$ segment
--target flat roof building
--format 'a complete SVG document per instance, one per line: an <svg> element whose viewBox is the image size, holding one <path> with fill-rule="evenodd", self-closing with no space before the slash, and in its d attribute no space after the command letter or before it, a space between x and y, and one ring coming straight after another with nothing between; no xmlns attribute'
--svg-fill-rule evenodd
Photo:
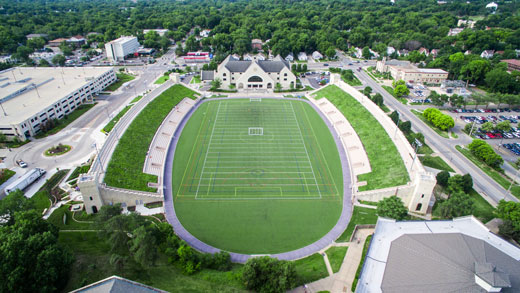
<svg viewBox="0 0 520 293"><path fill-rule="evenodd" d="M399 222L389 219L379 218L365 260L356 291L373 293L384 292L520 292L520 249L494 234L473 216L450 220L434 221L409 221Z"/></svg>
<svg viewBox="0 0 520 293"><path fill-rule="evenodd" d="M383 59L382 61L378 61L376 65L376 70L383 73L386 72L390 72L391 76L396 80L403 80L410 83L417 83L440 84L448 78L448 72L441 69L425 68L419 68L407 61L389 60Z"/></svg>
<svg viewBox="0 0 520 293"><path fill-rule="evenodd" d="M137 37L129 36L123 36L105 44L106 52L108 59L114 62L123 60L129 55L136 53L140 46L139 41L138 43Z"/></svg>
<svg viewBox="0 0 520 293"><path fill-rule="evenodd" d="M110 67L84 67L80 68L66 67L55 68L51 67L40 67L36 68L26 67L18 67L9 69L0 72L0 131L9 139L17 138L24 140L40 132L45 123L54 119L60 119L71 112L78 106L87 101L91 101L93 96L97 94L109 85L116 81L115 71Z"/></svg>

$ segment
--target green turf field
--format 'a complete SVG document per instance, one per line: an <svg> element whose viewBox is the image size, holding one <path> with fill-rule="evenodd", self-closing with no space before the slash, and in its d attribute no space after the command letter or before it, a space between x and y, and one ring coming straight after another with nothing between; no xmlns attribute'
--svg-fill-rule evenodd
<svg viewBox="0 0 520 293"><path fill-rule="evenodd" d="M327 126L311 106L301 101L262 99L258 101L247 99L209 101L201 105L189 120L181 135L176 151L173 169L173 187L174 205L178 218L186 229L203 242L228 251L254 254L283 252L300 248L317 240L328 232L336 223L341 212L343 188L341 167L338 151Z"/></svg>

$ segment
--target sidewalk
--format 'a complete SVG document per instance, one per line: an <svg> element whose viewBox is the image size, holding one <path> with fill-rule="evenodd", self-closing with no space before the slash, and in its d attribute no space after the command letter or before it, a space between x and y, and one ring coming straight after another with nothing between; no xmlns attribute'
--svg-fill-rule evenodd
<svg viewBox="0 0 520 293"><path fill-rule="evenodd" d="M288 292L295 293L304 293L324 291L329 291L334 293L347 292L352 292L351 287L355 277L358 267L360 263L365 241L368 236L374 233L374 228L368 229L358 229L353 242L343 243L335 243L331 246L348 246L348 249L340 269L339 272L325 278L316 281L305 285L308 287L300 286Z"/></svg>

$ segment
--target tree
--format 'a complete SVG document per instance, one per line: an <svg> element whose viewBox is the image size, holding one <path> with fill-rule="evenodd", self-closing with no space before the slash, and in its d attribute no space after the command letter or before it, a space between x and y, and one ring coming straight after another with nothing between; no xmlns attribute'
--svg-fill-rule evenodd
<svg viewBox="0 0 520 293"><path fill-rule="evenodd" d="M371 53L369 48L368 47L364 47L362 50L362 57L365 59L371 59L372 54Z"/></svg>
<svg viewBox="0 0 520 293"><path fill-rule="evenodd" d="M49 67L52 65L45 59L41 59L39 62L38 66L41 67Z"/></svg>
<svg viewBox="0 0 520 293"><path fill-rule="evenodd" d="M503 160L501 156L495 153L492 147L483 140L475 139L468 146L471 152L478 158L484 162L491 167L497 169L503 164Z"/></svg>
<svg viewBox="0 0 520 293"><path fill-rule="evenodd" d="M215 78L212 82L211 80L211 90L215 91L216 90L220 88L222 83L220 79L219 78Z"/></svg>
<svg viewBox="0 0 520 293"><path fill-rule="evenodd" d="M280 83L276 83L275 87L275 91L281 91L282 89L282 87Z"/></svg>
<svg viewBox="0 0 520 293"><path fill-rule="evenodd" d="M456 217L464 216L472 214L474 209L474 200L467 194L460 191L453 194L445 201L439 206L441 216L444 218L448 218L450 219Z"/></svg>
<svg viewBox="0 0 520 293"><path fill-rule="evenodd" d="M498 123L497 124L495 128L500 131L505 132L509 132L511 129L510 121L508 120L503 121Z"/></svg>
<svg viewBox="0 0 520 293"><path fill-rule="evenodd" d="M303 64L302 69L303 72L307 72L308 68L307 70L307 64Z"/></svg>
<svg viewBox="0 0 520 293"><path fill-rule="evenodd" d="M370 95L372 92L372 88L369 86L368 86L363 89L363 93L367 96L370 97Z"/></svg>
<svg viewBox="0 0 520 293"><path fill-rule="evenodd" d="M153 265L158 256L157 246L157 240L155 236L157 232L157 227L150 225L148 226L141 226L134 230L132 233L134 237L132 238L131 243L130 251L133 253L135 261L143 266Z"/></svg>
<svg viewBox="0 0 520 293"><path fill-rule="evenodd" d="M384 104L384 100L381 94L380 93L376 93L375 95L371 97L371 99L376 105L381 106Z"/></svg>
<svg viewBox="0 0 520 293"><path fill-rule="evenodd" d="M178 248L177 253L179 257L179 260L184 269L185 273L190 274L192 274L201 269L201 263L197 256L194 252L192 248L185 243L184 243Z"/></svg>
<svg viewBox="0 0 520 293"><path fill-rule="evenodd" d="M325 51L325 55L330 59L334 58L336 56L336 52L334 47L330 47Z"/></svg>
<svg viewBox="0 0 520 293"><path fill-rule="evenodd" d="M500 233L508 237L510 237L516 240L520 240L520 203L509 201L500 200L495 213L499 218L503 220L503 224L499 228Z"/></svg>
<svg viewBox="0 0 520 293"><path fill-rule="evenodd" d="M428 97L431 101L433 105L441 107L446 103L441 99L441 97L437 92L433 91L432 91Z"/></svg>
<svg viewBox="0 0 520 293"><path fill-rule="evenodd" d="M472 190L473 186L473 182L472 177L470 174L466 174L462 176L463 180L463 190L465 193L469 193Z"/></svg>
<svg viewBox="0 0 520 293"><path fill-rule="evenodd" d="M410 92L408 88L404 85L397 85L394 90L394 94L398 97L407 96L409 93Z"/></svg>
<svg viewBox="0 0 520 293"><path fill-rule="evenodd" d="M386 198L378 202L377 209L377 214L380 216L394 219L398 220L402 220L406 218L408 210L407 209L400 198L394 195Z"/></svg>
<svg viewBox="0 0 520 293"><path fill-rule="evenodd" d="M407 134L411 132L411 126L412 126L410 121L405 121L399 124L399 129L405 134Z"/></svg>
<svg viewBox="0 0 520 293"><path fill-rule="evenodd" d="M298 63L296 69L297 72L302 72L302 67L300 63Z"/></svg>
<svg viewBox="0 0 520 293"><path fill-rule="evenodd" d="M291 66L291 70L294 72L297 72L297 68L296 64L292 64Z"/></svg>
<svg viewBox="0 0 520 293"><path fill-rule="evenodd" d="M399 85L406 85L405 81L403 80L396 80L398 81L394 81L393 80L392 85L394 88L398 86Z"/></svg>
<svg viewBox="0 0 520 293"><path fill-rule="evenodd" d="M487 73L485 77L485 82L486 84L492 92L497 92L507 94L513 94L518 91L518 87L517 82L512 75L506 72L506 70L499 68L495 68Z"/></svg>
<svg viewBox="0 0 520 293"><path fill-rule="evenodd" d="M461 74L465 76L466 79L473 83L477 83L479 84L483 81L485 76L487 73L491 68L490 62L487 60L482 59L478 60L473 60L468 63L461 68Z"/></svg>
<svg viewBox="0 0 520 293"><path fill-rule="evenodd" d="M59 54L56 54L52 59L52 63L55 65L64 66L65 64L66 59L63 55Z"/></svg>
<svg viewBox="0 0 520 293"><path fill-rule="evenodd" d="M294 287L297 277L293 262L282 261L266 256L262 257L255 257L248 259L243 268L242 275L242 279L247 289L259 292L284 292Z"/></svg>
<svg viewBox="0 0 520 293"><path fill-rule="evenodd" d="M29 210L34 208L33 202L28 200L24 195L23 191L17 190L16 191L9 193L4 199L0 200L0 216L7 221L5 224L12 225L14 222L14 217L15 213L24 211Z"/></svg>
<svg viewBox="0 0 520 293"><path fill-rule="evenodd" d="M448 186L448 182L450 178L450 174L449 172L444 170L444 171L439 172L436 176L437 185L438 184L441 186L446 187Z"/></svg>
<svg viewBox="0 0 520 293"><path fill-rule="evenodd" d="M486 122L481 125L481 130L485 132L493 132L495 127L494 126L492 122Z"/></svg>
<svg viewBox="0 0 520 293"><path fill-rule="evenodd" d="M397 124L399 120L399 113L397 111L393 111L389 116L395 124Z"/></svg>
<svg viewBox="0 0 520 293"><path fill-rule="evenodd" d="M449 101L451 106L454 107L459 107L463 104L464 100L465 99L461 96L454 94L453 95L449 97Z"/></svg>
<svg viewBox="0 0 520 293"><path fill-rule="evenodd" d="M61 291L67 282L67 278L73 259L72 254L58 243L58 229L43 219L39 213L34 210L14 213L14 223L0 227L0 267L1 271L0 280L0 292L52 292Z"/></svg>

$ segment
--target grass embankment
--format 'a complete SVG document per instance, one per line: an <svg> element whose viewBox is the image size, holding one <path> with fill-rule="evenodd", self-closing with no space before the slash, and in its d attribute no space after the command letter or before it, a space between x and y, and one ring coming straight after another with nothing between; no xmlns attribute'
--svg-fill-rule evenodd
<svg viewBox="0 0 520 293"><path fill-rule="evenodd" d="M142 100L142 97L144 96L140 95L138 96L131 101L130 104L132 104L137 103L141 98Z"/></svg>
<svg viewBox="0 0 520 293"><path fill-rule="evenodd" d="M361 259L360 263L356 272L355 278L353 281L351 289L352 292L355 292L359 278L361 274L362 269L364 264L366 255L368 251L369 245L370 247L370 242L372 238L372 235L371 235L367 237L364 245Z"/></svg>
<svg viewBox="0 0 520 293"><path fill-rule="evenodd" d="M352 234L356 225L376 224L378 217L375 209L356 206L354 207L351 219L346 229L340 237L335 242L349 242Z"/></svg>
<svg viewBox="0 0 520 293"><path fill-rule="evenodd" d="M59 241L73 252L75 260L70 271L70 276L64 293L111 276L116 275L123 277L170 292L245 292L239 278L242 265L234 265L231 271L223 272L205 269L191 276L185 275L179 266L167 263L167 257L159 256L155 266L144 268L134 262L129 256L121 270L110 264L110 247L106 242L99 239L96 232L60 232Z"/></svg>
<svg viewBox="0 0 520 293"><path fill-rule="evenodd" d="M8 169L1 169L0 172L0 185L4 183L9 179L16 174L16 172Z"/></svg>
<svg viewBox="0 0 520 293"><path fill-rule="evenodd" d="M41 132L36 135L35 134L35 138L42 138L55 134L73 122L93 107L96 105L94 104L83 104L79 106L78 106L74 111L66 115L61 119L55 121L55 124L56 123L54 127L45 132Z"/></svg>
<svg viewBox="0 0 520 293"><path fill-rule="evenodd" d="M425 166L433 168L440 170L446 170L444 171L454 172L454 170L440 157L435 157L428 155L424 155L426 156L420 156L419 158L422 164Z"/></svg>
<svg viewBox="0 0 520 293"><path fill-rule="evenodd" d="M394 90L391 86L382 85L381 87L383 88L396 99L401 102L401 103L406 105L408 104L408 100L407 99L402 97L398 97L395 95Z"/></svg>
<svg viewBox="0 0 520 293"><path fill-rule="evenodd" d="M345 78L342 76L341 75L342 80L346 83L352 86L361 86L362 84L360 80L356 77L354 76L352 80L349 80Z"/></svg>
<svg viewBox="0 0 520 293"><path fill-rule="evenodd" d="M330 85L316 93L317 99L326 98L338 108L350 123L360 138L363 144L372 168L372 172L358 176L358 181L367 181L367 185L359 188L360 191L371 190L401 185L406 184L409 179L408 173L395 145L384 129L368 110L361 105L358 101L335 85Z"/></svg>
<svg viewBox="0 0 520 293"><path fill-rule="evenodd" d="M340 270L341 266L346 254L348 247L346 246L334 246L329 248L326 252L327 256L333 272L336 273Z"/></svg>
<svg viewBox="0 0 520 293"><path fill-rule="evenodd" d="M174 85L165 91L148 104L131 123L123 135L120 139L108 166L105 179L107 185L116 187L153 192L156 189L148 187L148 182L157 182L157 177L152 175L142 173L144 163L151 142L158 128L173 107L186 97L194 99L196 93L181 85Z"/></svg>
<svg viewBox="0 0 520 293"><path fill-rule="evenodd" d="M410 111L420 119L434 131L439 135L444 138L449 138L449 136L448 131L445 131L440 129L436 127L429 121L424 117L422 112L415 110L411 109L413 110Z"/></svg>
<svg viewBox="0 0 520 293"><path fill-rule="evenodd" d="M108 122L102 130L102 132L107 133L107 134L114 128L117 123L128 111L134 105L127 105L113 118Z"/></svg>
<svg viewBox="0 0 520 293"><path fill-rule="evenodd" d="M74 180L78 178L80 174L83 174L88 172L91 166L89 163L88 165L87 165L76 167L69 177L66 179L67 181L72 187L76 187L77 185L77 180Z"/></svg>
<svg viewBox="0 0 520 293"><path fill-rule="evenodd" d="M456 149L460 152L477 166L485 173L505 189L507 190L513 181L510 177L490 167L486 164L473 155L469 149L460 146L456 146ZM516 197L520 199L520 187L515 181L510 191Z"/></svg>
<svg viewBox="0 0 520 293"><path fill-rule="evenodd" d="M61 170L56 173L52 176L46 182L30 199L34 204L37 211L41 214L46 209L50 207L51 203L55 201L53 194L59 196L60 194L58 184L68 172L70 170L66 169L65 170Z"/></svg>
<svg viewBox="0 0 520 293"><path fill-rule="evenodd" d="M201 81L200 76L196 75L197 76L193 76L190 82L190 84L197 84L201 83Z"/></svg>
<svg viewBox="0 0 520 293"><path fill-rule="evenodd" d="M106 88L105 91L115 91L125 83L134 79L135 79L135 77L131 75L123 73L118 73L116 74L117 78L116 82L115 82Z"/></svg>
<svg viewBox="0 0 520 293"><path fill-rule="evenodd" d="M162 84L166 82L168 79L169 81L169 75L164 75L160 77L153 83L156 84Z"/></svg>
<svg viewBox="0 0 520 293"><path fill-rule="evenodd" d="M306 284L326 277L328 276L328 272L322 255L316 253L312 255L305 258L294 261L295 269L298 276L297 284L301 285Z"/></svg>

